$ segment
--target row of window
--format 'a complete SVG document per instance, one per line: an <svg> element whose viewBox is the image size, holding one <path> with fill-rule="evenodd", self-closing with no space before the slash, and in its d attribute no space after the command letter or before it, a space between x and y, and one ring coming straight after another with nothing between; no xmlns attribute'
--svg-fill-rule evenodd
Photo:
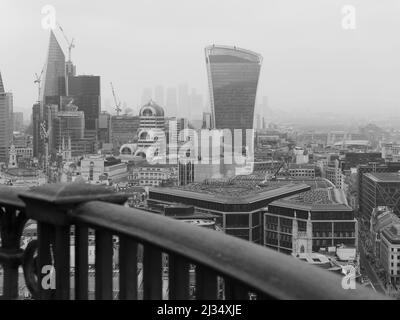
<svg viewBox="0 0 400 320"><path fill-rule="evenodd" d="M355 237L355 232L333 232L333 237L344 237L342 238L349 237ZM313 232L313 237L332 237L332 232Z"/></svg>

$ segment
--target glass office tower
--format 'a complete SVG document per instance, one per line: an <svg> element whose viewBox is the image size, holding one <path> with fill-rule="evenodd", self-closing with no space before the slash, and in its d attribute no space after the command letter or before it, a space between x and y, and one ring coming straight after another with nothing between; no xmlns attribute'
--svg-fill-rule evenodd
<svg viewBox="0 0 400 320"><path fill-rule="evenodd" d="M253 123L255 104L259 77L262 61L262 56L256 53L246 50L234 47L218 46L214 45L206 48L205 50L211 101L212 121L213 127L217 129L253 129Z"/></svg>
<svg viewBox="0 0 400 320"><path fill-rule="evenodd" d="M78 105L79 111L83 111L85 115L85 129L90 130L98 130L98 125L99 117L101 110L100 80L100 76L92 76L83 75L79 76L72 76L68 78L69 97L73 99L75 105Z"/></svg>
<svg viewBox="0 0 400 320"><path fill-rule="evenodd" d="M41 91L41 101L44 105L49 104L53 104L60 105L60 96L65 95L66 88L65 87L66 83L65 82L66 71L65 66L65 56L52 30L50 33L50 39L48 53L44 71L42 84Z"/></svg>

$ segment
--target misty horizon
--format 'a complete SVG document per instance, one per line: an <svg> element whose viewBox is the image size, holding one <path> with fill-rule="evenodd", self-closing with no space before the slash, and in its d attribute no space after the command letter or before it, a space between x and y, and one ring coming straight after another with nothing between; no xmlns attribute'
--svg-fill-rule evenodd
<svg viewBox="0 0 400 320"><path fill-rule="evenodd" d="M14 111L23 111L26 116L30 115L33 105L37 99L37 88L34 82L34 73L40 73L47 55L49 31L41 28L42 6L49 4L55 7L58 21L70 39L75 38L76 47L72 52L72 60L77 67L77 74L101 75L102 111L114 112L110 82L113 82L120 100L135 111L141 106L141 97L144 89L162 85L165 89L185 84L202 94L205 107L204 111L209 111L209 100L204 48L211 44L232 45L254 51L262 55L263 61L258 89L258 102L267 95L269 108L275 113L290 114L344 113L353 117L362 112L364 117L374 119L374 114L395 114L400 103L400 92L398 88L400 81L400 41L395 36L394 30L400 30L400 4L394 0L379 4L369 0L351 2L356 10L357 26L355 30L343 30L341 24L343 16L341 10L348 2L336 0L329 4L321 4L315 0L309 0L298 3L294 1L252 1L244 3L237 1L200 2L188 1L139 1L134 4L116 0L111 6L104 1L88 2L35 1L35 3L5 0L0 5L0 10L7 13L0 22L0 27L8 32L2 33L0 68L6 90L14 93ZM68 56L67 44L59 30L55 30L56 36L66 56ZM260 110L256 107L255 113L267 116L269 110Z"/></svg>

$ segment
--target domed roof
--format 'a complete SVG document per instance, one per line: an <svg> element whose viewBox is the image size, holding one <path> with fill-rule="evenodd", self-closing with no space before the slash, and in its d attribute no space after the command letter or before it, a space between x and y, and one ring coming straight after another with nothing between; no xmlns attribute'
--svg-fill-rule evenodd
<svg viewBox="0 0 400 320"><path fill-rule="evenodd" d="M164 109L160 106L156 104L153 100L150 100L149 103L148 103L142 107L139 113L140 116L144 116L146 117L151 116L149 117L154 116L163 117L164 115Z"/></svg>

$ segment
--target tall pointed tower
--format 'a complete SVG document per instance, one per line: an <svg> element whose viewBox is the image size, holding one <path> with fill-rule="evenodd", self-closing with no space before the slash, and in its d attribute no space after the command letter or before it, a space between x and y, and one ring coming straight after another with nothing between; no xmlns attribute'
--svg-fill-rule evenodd
<svg viewBox="0 0 400 320"><path fill-rule="evenodd" d="M53 31L50 31L50 35L48 51L42 82L42 85L40 95L40 108L39 123L45 122L47 131L49 132L49 153L53 154L53 149L54 145L53 140L53 126L54 110L60 110L61 101L61 97L66 95L66 76L65 55ZM44 155L44 144L42 140L37 144L39 147L39 152L38 156L41 157ZM34 132L34 137L40 137L39 132ZM36 131L40 130L40 125L35 126Z"/></svg>
<svg viewBox="0 0 400 320"><path fill-rule="evenodd" d="M54 102L54 97L59 97L65 94L65 85L66 69L65 56L63 51L53 31L50 31L50 37L47 60L46 61L41 93L41 100L43 104L59 104L59 100Z"/></svg>

